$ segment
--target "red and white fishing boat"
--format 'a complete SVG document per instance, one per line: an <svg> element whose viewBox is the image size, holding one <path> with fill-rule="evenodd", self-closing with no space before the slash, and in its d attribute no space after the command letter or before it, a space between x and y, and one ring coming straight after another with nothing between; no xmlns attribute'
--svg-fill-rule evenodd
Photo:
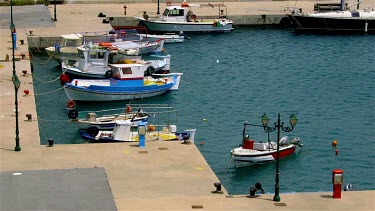
<svg viewBox="0 0 375 211"><path fill-rule="evenodd" d="M248 162L252 164L261 164L269 162L276 161L277 155L277 143L269 141L263 142L256 142L250 139L249 135L245 135L245 129L247 124L246 122L244 126L243 137L243 141L241 145L235 149L231 150L232 159L236 162ZM285 136L280 139L279 144L279 158L281 159L293 154L296 151L297 147L302 147L302 144L300 144L300 139L297 137L291 140L289 140L288 136Z"/></svg>

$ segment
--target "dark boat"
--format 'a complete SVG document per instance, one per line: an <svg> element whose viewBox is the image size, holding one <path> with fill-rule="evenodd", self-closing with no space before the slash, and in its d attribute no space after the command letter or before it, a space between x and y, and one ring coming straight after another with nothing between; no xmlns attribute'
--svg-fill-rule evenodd
<svg viewBox="0 0 375 211"><path fill-rule="evenodd" d="M334 11L329 11L313 13L303 13L301 9L299 12L293 12L290 14L288 16L296 32L316 32L339 33L362 33L375 34L375 11L373 8L372 10L366 9L359 10L357 5L357 10L350 10L346 5L345 0L341 0L341 9Z"/></svg>

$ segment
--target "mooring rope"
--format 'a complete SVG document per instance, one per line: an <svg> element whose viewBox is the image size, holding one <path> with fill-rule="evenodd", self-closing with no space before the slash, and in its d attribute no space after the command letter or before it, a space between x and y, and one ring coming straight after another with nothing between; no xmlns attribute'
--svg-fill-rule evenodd
<svg viewBox="0 0 375 211"><path fill-rule="evenodd" d="M43 83L49 83L57 81L60 77L59 75L57 78L49 81L47 81L34 77L34 80L36 80Z"/></svg>
<svg viewBox="0 0 375 211"><path fill-rule="evenodd" d="M39 122L38 120L38 122L39 128L43 135L44 135L45 139L48 139L42 128L42 127ZM38 117L38 119L39 119L39 118Z"/></svg>
<svg viewBox="0 0 375 211"><path fill-rule="evenodd" d="M62 87L55 90L53 90L49 92L36 94L35 92L34 95L35 96L36 96L48 94L55 92L64 88L64 86L62 86Z"/></svg>
<svg viewBox="0 0 375 211"><path fill-rule="evenodd" d="M227 166L226 170L224 172L224 176L226 174L228 170L234 156L233 152L232 155L230 159L230 161Z"/></svg>

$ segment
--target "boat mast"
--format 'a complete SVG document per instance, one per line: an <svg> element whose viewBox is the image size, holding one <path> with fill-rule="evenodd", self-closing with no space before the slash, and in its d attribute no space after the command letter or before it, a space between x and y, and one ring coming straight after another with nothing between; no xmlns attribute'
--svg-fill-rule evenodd
<svg viewBox="0 0 375 211"><path fill-rule="evenodd" d="M346 0L341 0L340 4L341 2L341 11L347 10L346 9Z"/></svg>

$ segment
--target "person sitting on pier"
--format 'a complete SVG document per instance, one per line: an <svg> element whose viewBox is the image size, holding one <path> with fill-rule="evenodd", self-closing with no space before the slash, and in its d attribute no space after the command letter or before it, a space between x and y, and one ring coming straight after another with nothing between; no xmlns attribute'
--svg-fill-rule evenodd
<svg viewBox="0 0 375 211"><path fill-rule="evenodd" d="M144 11L143 14L143 18L147 21L149 17L146 13L146 11Z"/></svg>

